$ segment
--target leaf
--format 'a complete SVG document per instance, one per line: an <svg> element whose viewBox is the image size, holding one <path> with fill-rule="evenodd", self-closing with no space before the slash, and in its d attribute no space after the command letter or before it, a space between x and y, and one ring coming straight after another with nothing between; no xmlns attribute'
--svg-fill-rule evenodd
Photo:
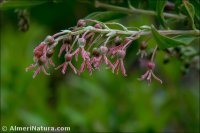
<svg viewBox="0 0 200 133"><path fill-rule="evenodd" d="M35 0L22 0L24 1L20 0L7 0L9 1L4 1L1 3L0 4L0 9L5 9L20 8L29 7L38 5L43 4L50 1L46 0L41 0L43 1Z"/></svg>
<svg viewBox="0 0 200 133"><path fill-rule="evenodd" d="M185 45L183 42L170 38L161 34L156 30L154 26L152 26L152 33L157 43L161 49L167 49L165 48L175 47L179 45Z"/></svg>
<svg viewBox="0 0 200 133"><path fill-rule="evenodd" d="M127 16L127 14L118 12L109 11L106 11L102 12L95 12L90 14L83 19L92 19L97 20L103 22L104 22L116 19Z"/></svg>
<svg viewBox="0 0 200 133"><path fill-rule="evenodd" d="M200 27L200 22L199 24L200 20L200 10L199 9L200 5L200 1L198 0L194 0L190 1L192 5L196 5L194 6L195 12L194 22L197 29L199 29Z"/></svg>
<svg viewBox="0 0 200 133"><path fill-rule="evenodd" d="M157 17L159 21L164 28L167 28L166 24L164 19L163 12L165 6L166 0L157 0L156 7L156 9Z"/></svg>
<svg viewBox="0 0 200 133"><path fill-rule="evenodd" d="M194 22L194 18L195 12L194 6L192 4L185 0L183 0L183 3L186 9L192 23L192 28L195 29L196 29Z"/></svg>
<svg viewBox="0 0 200 133"><path fill-rule="evenodd" d="M198 38L198 37L191 36L187 35L179 35L172 38L183 43L187 45L191 44L194 40Z"/></svg>

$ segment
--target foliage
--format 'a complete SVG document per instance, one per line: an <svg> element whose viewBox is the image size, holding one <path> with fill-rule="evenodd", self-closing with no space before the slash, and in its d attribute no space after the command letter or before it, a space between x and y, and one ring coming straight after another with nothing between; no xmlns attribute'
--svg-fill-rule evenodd
<svg viewBox="0 0 200 133"><path fill-rule="evenodd" d="M12 125L23 126L35 125L52 126L56 127L61 126L70 126L72 132L79 132L83 131L92 132L114 131L149 132L199 132L199 36L198 32L199 26L199 21L198 0L176 0L170 0L165 2L165 7L156 8L156 5L164 5L162 1L157 0L139 1L118 1L116 0L98 1L99 6L95 5L97 1L42 1L25 1L17 0L13 3L10 1L1 3L2 14L1 35L1 126L8 126ZM64 76L58 71L53 71L50 67L51 75L47 76L40 74L34 79L31 78L32 72L25 73L25 69L32 61L33 50L48 34L52 35L62 29L66 29L76 25L78 20L85 18L84 17L101 21L111 29L135 31L142 30L146 33L153 33L146 36L142 36L131 44L126 51L125 64L128 76L123 78L122 74L114 75L111 71L104 69L105 65L101 66L100 71L94 71L91 77L87 72L83 72L80 76L76 76L69 70ZM154 72L163 80L163 85L153 82L149 85L144 82L138 81L139 76L147 70L143 63L151 59L151 55L156 44L159 46L154 61L156 65ZM16 9L21 10L27 10L29 13L30 27L25 33L17 30L20 19L17 15ZM142 53L141 45L143 41L148 44L145 50L147 54L146 58L141 58L137 54L139 48ZM154 11L154 14L146 14L126 12L124 8L130 10L144 9L149 11ZM171 31L173 30L187 32L190 34L163 34L163 31ZM65 60L56 58L60 49L55 49L56 56L52 56L56 64L60 64ZM111 5L120 8L117 12L111 8L101 7L100 3ZM167 17L165 12L178 15L181 19ZM79 58L78 66L82 65ZM88 23L93 26L96 23Z"/></svg>

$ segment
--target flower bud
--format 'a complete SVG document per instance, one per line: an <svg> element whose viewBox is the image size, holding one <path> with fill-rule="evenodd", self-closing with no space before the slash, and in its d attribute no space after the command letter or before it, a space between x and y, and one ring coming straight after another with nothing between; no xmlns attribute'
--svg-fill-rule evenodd
<svg viewBox="0 0 200 133"><path fill-rule="evenodd" d="M79 47L84 47L86 43L86 40L84 38L80 38L79 37L78 42Z"/></svg>
<svg viewBox="0 0 200 133"><path fill-rule="evenodd" d="M148 69L149 69L153 70L155 67L155 63L151 61L150 60L147 64Z"/></svg>
<svg viewBox="0 0 200 133"><path fill-rule="evenodd" d="M139 47L142 51L143 50L146 49L146 45L147 46L145 41L142 41Z"/></svg>
<svg viewBox="0 0 200 133"><path fill-rule="evenodd" d="M102 29L102 28L101 24L98 23L93 26L98 29Z"/></svg>
<svg viewBox="0 0 200 133"><path fill-rule="evenodd" d="M97 48L93 48L92 53L93 56L98 57L100 53L99 54L99 49Z"/></svg>
<svg viewBox="0 0 200 133"><path fill-rule="evenodd" d="M67 36L64 40L64 44L70 44L72 40L72 36L71 35Z"/></svg>
<svg viewBox="0 0 200 133"><path fill-rule="evenodd" d="M38 58L39 59L42 55L42 51L36 50L38 51L34 51L34 57Z"/></svg>
<svg viewBox="0 0 200 133"><path fill-rule="evenodd" d="M117 46L121 44L122 40L119 36L117 36L114 41Z"/></svg>
<svg viewBox="0 0 200 133"><path fill-rule="evenodd" d="M47 36L45 40L45 41L48 45L52 45L55 41L53 37L51 36Z"/></svg>
<svg viewBox="0 0 200 133"><path fill-rule="evenodd" d="M121 59L125 59L124 58L126 54L127 53L123 50L118 50L116 53L117 58Z"/></svg>
<svg viewBox="0 0 200 133"><path fill-rule="evenodd" d="M84 27L86 24L87 23L83 20L79 20L77 24L78 27Z"/></svg>
<svg viewBox="0 0 200 133"><path fill-rule="evenodd" d="M108 52L108 48L105 46L101 46L99 50L101 51L99 51L101 55L102 54L106 54Z"/></svg>
<svg viewBox="0 0 200 133"><path fill-rule="evenodd" d="M49 58L53 55L54 51L55 50L51 49L47 51L46 56Z"/></svg>
<svg viewBox="0 0 200 133"><path fill-rule="evenodd" d="M65 60L68 62L72 60L72 54L66 53L65 56Z"/></svg>
<svg viewBox="0 0 200 133"><path fill-rule="evenodd" d="M131 39L127 37L124 39L124 43L127 44L130 40Z"/></svg>
<svg viewBox="0 0 200 133"><path fill-rule="evenodd" d="M38 61L38 64L41 65L45 64L46 60L46 57L45 56L41 56Z"/></svg>

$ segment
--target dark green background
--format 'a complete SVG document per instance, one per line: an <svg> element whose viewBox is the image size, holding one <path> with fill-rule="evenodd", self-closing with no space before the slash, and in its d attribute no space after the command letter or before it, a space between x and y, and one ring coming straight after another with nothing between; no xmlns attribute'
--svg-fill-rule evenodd
<svg viewBox="0 0 200 133"><path fill-rule="evenodd" d="M74 75L70 68L64 76L60 71L47 70L51 72L51 76L46 76L42 73L38 75L35 79L32 79L33 71L25 72L25 68L33 62L33 50L47 35L51 35L62 30L75 25L78 20L86 16L93 11L102 11L97 9L90 3L73 0L69 0L64 2L49 2L29 8L30 16L30 29L26 32L19 31L17 26L18 20L14 8L0 11L2 15L1 32L1 125L10 126L10 125L25 126L34 125L55 126L70 126L72 131L93 131L97 132L108 131L160 132L199 132L199 71L192 69L186 75L182 75L181 66L184 64L176 58L171 57L169 64L163 64L164 52L158 51L156 58L156 69L155 74L163 80L163 86L156 81L154 81L149 85L145 82L137 80L140 75L144 73L146 69L138 66L139 58L136 54L138 47L139 41L133 42L136 44L129 48L125 61L128 76L124 78L121 74L115 75L109 70L103 68L99 71L95 71L91 77L88 72L84 72L81 76ZM139 15L127 16L116 21L128 26L138 27L144 25L149 25L157 23L155 18L151 16ZM138 5L138 2L133 2L134 6L144 7L150 3ZM57 65L62 62L54 54L54 60ZM152 39L150 42L150 47L155 43Z"/></svg>

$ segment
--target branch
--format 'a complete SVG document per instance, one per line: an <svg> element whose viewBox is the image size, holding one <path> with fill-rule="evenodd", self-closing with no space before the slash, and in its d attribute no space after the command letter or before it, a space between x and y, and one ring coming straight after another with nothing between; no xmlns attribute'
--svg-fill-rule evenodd
<svg viewBox="0 0 200 133"><path fill-rule="evenodd" d="M63 34L58 33L56 33L61 35L55 39L56 41L57 42L58 42L63 39L70 34L71 35L79 35L86 32L86 31L89 32L101 33L102 34L115 33L118 35L135 35L139 34L141 36L151 35L153 33L150 31L144 31L140 30L138 31L134 30L130 30L126 31L113 29L97 29L93 27L89 26L86 27L80 30L76 31L70 31L68 30L60 32ZM200 30L158 30L159 33L163 35L187 35L200 36ZM55 43L55 44L51 46L52 50L58 43Z"/></svg>
<svg viewBox="0 0 200 133"><path fill-rule="evenodd" d="M95 3L95 7L99 8L110 9L108 10L118 11L131 14L142 14L155 16L158 14L154 11L146 10L134 8L129 9L131 8L126 8L112 5L99 2L100 1L96 1ZM185 19L186 17L186 16L181 14L181 15L174 14L168 13L163 13L164 17L170 18L181 19Z"/></svg>

